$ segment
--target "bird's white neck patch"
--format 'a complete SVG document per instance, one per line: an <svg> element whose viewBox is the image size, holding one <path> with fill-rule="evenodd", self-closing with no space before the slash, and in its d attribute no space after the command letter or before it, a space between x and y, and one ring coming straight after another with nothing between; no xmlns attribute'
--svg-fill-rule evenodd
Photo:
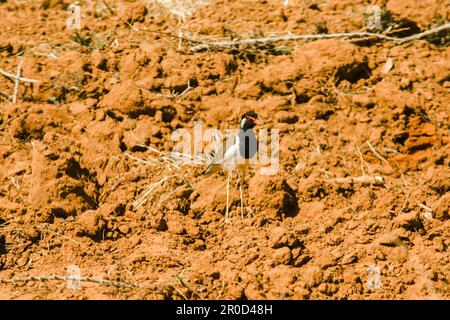
<svg viewBox="0 0 450 320"><path fill-rule="evenodd" d="M246 124L247 119L245 117L241 120L240 127L243 128L244 128L245 122Z"/></svg>

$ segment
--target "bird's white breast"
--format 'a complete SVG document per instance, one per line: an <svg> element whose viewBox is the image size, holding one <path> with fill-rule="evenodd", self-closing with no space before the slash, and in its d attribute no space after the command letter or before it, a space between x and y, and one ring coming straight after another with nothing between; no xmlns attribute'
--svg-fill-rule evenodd
<svg viewBox="0 0 450 320"><path fill-rule="evenodd" d="M227 149L224 155L222 162L222 166L223 166L225 170L230 171L234 170L237 164L242 161L239 151L239 147L240 143L239 138L237 135L235 138L235 143L228 148Z"/></svg>

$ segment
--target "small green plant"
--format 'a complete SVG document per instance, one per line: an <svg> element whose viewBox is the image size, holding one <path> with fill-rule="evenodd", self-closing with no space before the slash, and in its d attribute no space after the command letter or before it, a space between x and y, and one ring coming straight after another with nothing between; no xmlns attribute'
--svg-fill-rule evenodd
<svg viewBox="0 0 450 320"><path fill-rule="evenodd" d="M90 36L82 36L77 30L72 38L73 41L83 46L89 47L91 43L91 39Z"/></svg>
<svg viewBox="0 0 450 320"><path fill-rule="evenodd" d="M109 35L107 35L102 39L94 39L94 46L96 49L103 50L105 49L107 40L109 39Z"/></svg>
<svg viewBox="0 0 450 320"><path fill-rule="evenodd" d="M275 55L289 55L292 51L293 49L291 47L287 46L277 46L273 48L272 53Z"/></svg>
<svg viewBox="0 0 450 320"><path fill-rule="evenodd" d="M109 38L109 35L107 35L101 39L97 39L96 37L89 34L88 34L84 36L82 35L77 31L72 38L72 40L82 46L84 46L90 49L91 50L104 50L106 47L106 43Z"/></svg>

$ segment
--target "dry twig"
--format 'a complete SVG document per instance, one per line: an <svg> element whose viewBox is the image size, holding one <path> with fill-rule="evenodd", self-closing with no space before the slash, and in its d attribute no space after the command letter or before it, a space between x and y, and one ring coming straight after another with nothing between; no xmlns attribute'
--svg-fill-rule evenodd
<svg viewBox="0 0 450 320"><path fill-rule="evenodd" d="M102 1L105 6L112 16L114 16L114 11L106 0L104 0Z"/></svg>
<svg viewBox="0 0 450 320"><path fill-rule="evenodd" d="M374 37L382 40L391 41L400 44L425 37L442 31L450 28L450 23L448 23L437 27L408 37L402 38L393 37L382 34L367 32L333 33L335 34L318 34L296 35L293 34L276 37L271 37L252 39L228 40L208 43L208 42L195 46L190 49L192 52L196 52L213 47L228 47L238 45L245 45L264 44L283 41L308 40L326 39L335 38L351 38Z"/></svg>
<svg viewBox="0 0 450 320"><path fill-rule="evenodd" d="M356 151L360 159L360 162L362 174L364 176L366 175L365 172L363 164L364 166L365 164L368 169L370 174L372 174L372 171L369 165L363 158L363 156L361 152L359 147L357 147Z"/></svg>
<svg viewBox="0 0 450 320"><path fill-rule="evenodd" d="M403 211L408 201L409 197L411 193L410 191L406 196L404 201L399 211L398 215L400 215Z"/></svg>
<svg viewBox="0 0 450 320"><path fill-rule="evenodd" d="M377 152L374 148L370 143L368 139L366 142L366 143L370 149L374 154L376 157L382 161L383 161L388 164L389 164L389 162Z"/></svg>
<svg viewBox="0 0 450 320"><path fill-rule="evenodd" d="M60 236L72 242L81 246L83 246L83 244L65 235L55 231L51 230L49 224L45 223L44 226L45 228L46 226L45 230L42 230L44 229L39 227L39 228L41 231L47 231L59 236ZM85 244L84 246L86 246Z"/></svg>
<svg viewBox="0 0 450 320"><path fill-rule="evenodd" d="M422 203L417 204L423 209L427 211L432 212L432 209L424 204Z"/></svg>
<svg viewBox="0 0 450 320"><path fill-rule="evenodd" d="M20 59L19 65L18 65L16 74L14 90L12 99L13 103L16 103L17 101L17 97L19 85L22 68L23 61L23 57L22 59Z"/></svg>
<svg viewBox="0 0 450 320"><path fill-rule="evenodd" d="M356 183L365 184L379 185L383 185L385 182L384 178L380 176L361 176L359 177L354 177L338 178L330 180L328 181L334 182L338 184L352 184Z"/></svg>
<svg viewBox="0 0 450 320"><path fill-rule="evenodd" d="M0 70L0 74L15 81L17 78L17 76L13 74L8 72L1 69ZM40 81L38 80L30 79L28 78L20 77L18 78L20 82L36 83Z"/></svg>
<svg viewBox="0 0 450 320"><path fill-rule="evenodd" d="M49 275L49 276L42 275L40 276L32 276L18 277L14 277L10 279L0 279L0 283L15 283L37 281L41 282L46 281L71 281L90 282L110 286L114 286L122 288L135 288L154 289L157 287L147 287L135 284L130 284L123 282L119 281L107 280L99 278L92 277L72 276Z"/></svg>
<svg viewBox="0 0 450 320"><path fill-rule="evenodd" d="M161 186L165 181L174 176L168 176L170 177L165 177L160 180L157 182L149 186L139 197L136 201L134 201L132 205L134 210L136 210L141 206L147 202L148 198L152 193L153 189L154 191L156 187Z"/></svg>
<svg viewBox="0 0 450 320"><path fill-rule="evenodd" d="M89 282L107 286L114 286L119 288L136 289L150 290L151 291L156 290L161 291L161 287L157 286L156 284L149 286L140 285L140 284L121 282L123 281L108 280L100 278L92 277L74 276L48 275L37 275L39 276L34 276L14 277L10 279L4 279L0 278L0 283L6 284L10 284L35 281L39 282L50 281L62 281L67 282L71 281L84 282ZM171 284L166 284L162 286L169 286L175 289L183 298L187 300L187 298L175 285Z"/></svg>

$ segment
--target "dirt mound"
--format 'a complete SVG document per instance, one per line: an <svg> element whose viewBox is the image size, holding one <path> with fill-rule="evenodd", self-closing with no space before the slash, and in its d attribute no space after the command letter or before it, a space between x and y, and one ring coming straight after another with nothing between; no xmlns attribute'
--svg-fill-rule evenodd
<svg viewBox="0 0 450 320"><path fill-rule="evenodd" d="M399 299L422 298L449 299L450 176L449 135L450 68L447 34L440 34L400 45L368 39L300 41L189 52L196 39L207 41L288 34L352 32L365 29L366 1L329 1L321 3L291 0L286 7L279 0L257 1L216 0L212 1L177 1L169 12L158 1L80 2L83 14L80 29L69 29L67 5L60 1L0 2L0 69L15 74L22 60L17 103L10 102L16 82L0 74L0 280L14 280L0 285L0 299L69 299ZM222 173L203 176L204 165L173 161L174 131L195 134L194 121L202 121L203 128L237 129L243 111L255 110L265 129L279 130L279 172L271 177L252 169L245 177L245 216L241 219L239 187L234 177L231 183L231 225L222 223L226 207L226 176ZM383 31L398 37L416 33L449 21L444 2L390 1L382 9ZM110 286L83 282L79 290L69 290L64 282L13 281L18 277L68 275L73 271L110 282ZM368 183L358 183L357 177L369 178Z"/></svg>

